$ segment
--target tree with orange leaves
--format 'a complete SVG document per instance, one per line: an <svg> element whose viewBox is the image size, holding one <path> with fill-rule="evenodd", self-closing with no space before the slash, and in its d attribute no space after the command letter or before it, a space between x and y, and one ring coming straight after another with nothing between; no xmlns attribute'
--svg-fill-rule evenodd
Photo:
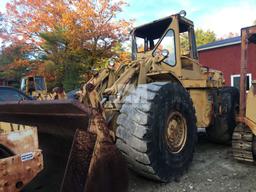
<svg viewBox="0 0 256 192"><path fill-rule="evenodd" d="M88 69L101 65L101 61L112 56L114 53L112 48L118 43L122 42L127 39L131 21L119 20L115 17L122 9L125 4L122 0L55 0L13 0L5 6L7 10L5 17L4 22L8 23L7 28L1 37L6 45L11 43L17 45L22 44L25 51L35 53L29 59L36 60L38 64L38 72L43 73L50 79L61 82L72 79L77 78L69 88L73 88L79 79L79 75Z"/></svg>

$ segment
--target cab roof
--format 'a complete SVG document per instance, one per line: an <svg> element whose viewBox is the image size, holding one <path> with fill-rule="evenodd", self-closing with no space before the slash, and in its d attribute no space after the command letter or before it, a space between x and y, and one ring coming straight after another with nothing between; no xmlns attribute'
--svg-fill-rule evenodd
<svg viewBox="0 0 256 192"><path fill-rule="evenodd" d="M185 25L192 25L193 27L193 22L188 19L187 19L184 17L182 17L178 14L174 15L173 15L157 20L154 21L137 27L133 29L132 34L133 32L135 36L143 38L147 37L151 39L156 39L161 37L160 34L163 34L167 28L171 23L173 21L173 17L178 15L179 19L180 31L181 32L185 31Z"/></svg>

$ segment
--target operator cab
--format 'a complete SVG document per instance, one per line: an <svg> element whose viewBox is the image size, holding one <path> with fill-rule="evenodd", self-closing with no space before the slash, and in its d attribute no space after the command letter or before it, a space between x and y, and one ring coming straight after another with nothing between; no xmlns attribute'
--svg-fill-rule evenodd
<svg viewBox="0 0 256 192"><path fill-rule="evenodd" d="M21 79L21 83L20 90L25 93L31 96L33 95L33 92L39 92L46 91L46 85L44 77L40 76L27 76L29 77L24 77Z"/></svg>
<svg viewBox="0 0 256 192"><path fill-rule="evenodd" d="M134 54L139 53L144 53L146 52L154 49L156 45L159 40L163 35L172 22L172 18L170 17L168 17L163 19L155 21L151 23L135 28L133 32L133 52Z"/></svg>
<svg viewBox="0 0 256 192"><path fill-rule="evenodd" d="M163 62L171 66L175 66L177 62L176 59L177 55L177 51L180 51L180 55L188 57L197 60L198 56L196 48L195 34L194 33L193 22L178 14L164 18L136 28L132 32L132 59L135 60L140 54L144 54L151 51L153 57L160 52L160 54L163 50L168 51L168 56ZM174 23L174 17L178 17L178 23L176 29ZM175 41L179 40L180 44Z"/></svg>

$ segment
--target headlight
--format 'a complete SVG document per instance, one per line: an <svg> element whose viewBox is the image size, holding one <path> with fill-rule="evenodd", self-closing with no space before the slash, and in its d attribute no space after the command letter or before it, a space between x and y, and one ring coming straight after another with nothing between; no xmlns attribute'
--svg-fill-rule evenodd
<svg viewBox="0 0 256 192"><path fill-rule="evenodd" d="M110 58L108 64L110 68L113 68L115 64L115 59L111 58L111 60Z"/></svg>

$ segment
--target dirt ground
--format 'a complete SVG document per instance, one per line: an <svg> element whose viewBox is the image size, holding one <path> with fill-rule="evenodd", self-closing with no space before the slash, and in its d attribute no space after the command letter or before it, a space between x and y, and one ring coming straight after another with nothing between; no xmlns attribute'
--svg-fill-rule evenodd
<svg viewBox="0 0 256 192"><path fill-rule="evenodd" d="M192 165L188 171L177 181L173 181L167 184L159 183L148 180L136 175L134 172L130 171L129 192L191 192L222 192L252 192L256 191L256 185L255 181L256 175L256 165L242 164L232 159L231 146L225 146L213 144L208 141L204 133L199 133L199 140ZM27 187L24 192L36 191L37 192L53 192L58 191L57 186L61 179L58 177L58 173L62 173L60 163L59 166L55 166L53 174L43 174L36 178L34 182Z"/></svg>
<svg viewBox="0 0 256 192"><path fill-rule="evenodd" d="M256 176L256 166L248 164L243 164L233 160L232 155L231 146L225 146L213 144L208 141L204 133L199 133L199 140L192 165L186 174L182 177L176 182L174 181L170 183L166 184L162 184L146 180L142 178L131 172L130 177L130 187L129 192L198 192L252 192L256 191L256 184L255 180Z"/></svg>

